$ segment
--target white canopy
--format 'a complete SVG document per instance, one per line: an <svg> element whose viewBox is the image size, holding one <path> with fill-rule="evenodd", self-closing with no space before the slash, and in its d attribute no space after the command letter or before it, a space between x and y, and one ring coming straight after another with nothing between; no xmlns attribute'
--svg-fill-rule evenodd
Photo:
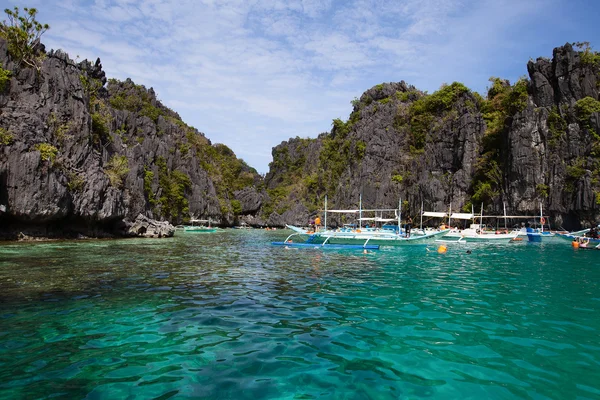
<svg viewBox="0 0 600 400"><path fill-rule="evenodd" d="M424 213L423 211L423 216L430 217L435 217L442 218L447 216L447 213L443 212L435 212L425 211Z"/></svg>
<svg viewBox="0 0 600 400"><path fill-rule="evenodd" d="M362 218L358 218L358 220L365 221L375 221L379 219L372 217L364 217Z"/></svg>
<svg viewBox="0 0 600 400"><path fill-rule="evenodd" d="M469 219L473 219L474 215L475 214L469 213L453 213L451 216L452 219L463 219L467 220Z"/></svg>
<svg viewBox="0 0 600 400"><path fill-rule="evenodd" d="M328 213L355 213L359 212L359 210L327 210Z"/></svg>
<svg viewBox="0 0 600 400"><path fill-rule="evenodd" d="M397 221L397 219L395 218L376 218L375 220L379 222L388 222Z"/></svg>

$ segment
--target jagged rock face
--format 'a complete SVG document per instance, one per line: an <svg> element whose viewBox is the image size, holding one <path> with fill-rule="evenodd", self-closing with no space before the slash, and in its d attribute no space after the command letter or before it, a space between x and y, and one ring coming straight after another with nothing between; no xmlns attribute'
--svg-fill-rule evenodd
<svg viewBox="0 0 600 400"><path fill-rule="evenodd" d="M555 226L573 229L596 222L600 213L598 202L600 190L599 138L593 135L600 130L600 116L597 111L583 117L578 109L581 100L587 97L599 100L599 61L581 61L582 53L568 44L555 49L552 61L541 58L527 65L530 77L527 88L528 98L523 107L507 118L502 133L502 143L499 149L502 180L498 196L486 205L486 213L502 214L504 204L510 214L539 215L541 203L545 213L551 216ZM484 157L484 141L487 129L480 100L470 93L461 92L450 108L436 114L428 130L422 150L412 148L412 121L402 119L414 102L424 95L414 88L402 82L377 85L365 92L355 106L348 138L353 144L363 143L365 155L348 159L333 190L326 189L331 205L338 208L357 208L360 194L366 208L397 208L399 198L406 201L404 211L417 216L422 203L426 210L445 211L450 206L457 211L472 201L476 175ZM304 201L303 194L290 184L290 170L302 170L304 174L318 174L317 161L327 139L336 136L335 126L332 132L307 143L292 139L279 145L273 150L274 160L265 180L271 190L287 185L292 191L290 203ZM299 215L287 212L269 216L270 221L290 222L299 219Z"/></svg>
<svg viewBox="0 0 600 400"><path fill-rule="evenodd" d="M574 50L570 44L554 49L552 61L540 58L534 62L530 61L527 66L530 77L530 99L526 109L514 116L509 132L509 159L506 182L507 190L507 202L513 210L525 213L540 209L540 203L544 203L544 209L554 216L559 226L577 228L581 222L585 225L597 220L599 211L593 182L594 178L592 172L594 161L592 155L593 135L576 122L575 110L577 101L587 97L598 100L598 74L592 65L582 63L580 53ZM553 133L549 123L553 111L565 121L565 131L558 137ZM584 175L575 181L569 176L568 169L578 160L583 160ZM590 127L597 132L600 127L597 113L591 116ZM547 196L541 198L535 189L543 184L549 188Z"/></svg>
<svg viewBox="0 0 600 400"><path fill-rule="evenodd" d="M39 73L32 69L18 69L8 53L6 42L0 38L0 66L13 72L9 83L0 96L0 128L4 138L0 144L0 203L5 211L0 213L0 223L5 237L14 237L10 229L26 229L28 225L35 234L46 231L47 224L70 225L86 236L102 236L106 230L119 234L120 221L134 221L138 215L180 223L184 217L210 218L226 225L235 222L229 203L233 198L223 189L220 196L212 177L202 166L213 162L214 157L199 151L204 148L210 155L215 153L214 147L203 134L181 122L178 115L160 104L152 89L148 90L129 81L123 82L111 81L108 86L100 61L75 63L61 50L48 53ZM244 198L244 213L255 213L261 205L250 188ZM244 164L238 172L248 175L251 182L261 183L258 174ZM119 171L115 166L120 159L126 160ZM237 160L232 152L228 159Z"/></svg>

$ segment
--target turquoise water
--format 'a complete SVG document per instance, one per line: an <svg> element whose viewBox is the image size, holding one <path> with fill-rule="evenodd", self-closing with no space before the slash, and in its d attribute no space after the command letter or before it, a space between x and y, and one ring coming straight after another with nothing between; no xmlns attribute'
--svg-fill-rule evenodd
<svg viewBox="0 0 600 400"><path fill-rule="evenodd" d="M435 247L407 247L370 253L272 248L269 241L285 239L285 232L227 230L216 234L181 234L173 239L26 243L2 243L0 249L0 398L86 398L93 399L142 398L303 399L324 398L347 399L405 398L492 399L521 398L544 399L600 399L600 251L572 249L568 243L492 245L450 245L446 254L438 254Z"/></svg>

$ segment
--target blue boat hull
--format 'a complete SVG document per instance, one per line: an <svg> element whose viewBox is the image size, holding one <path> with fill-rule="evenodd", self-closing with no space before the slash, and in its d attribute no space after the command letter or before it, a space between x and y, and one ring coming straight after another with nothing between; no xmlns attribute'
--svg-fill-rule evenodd
<svg viewBox="0 0 600 400"><path fill-rule="evenodd" d="M285 246L291 248L300 248L323 249L346 250L354 249L352 250L378 250L380 246L378 245L364 245L342 244L332 244L304 243L282 242L273 242L270 244L277 246Z"/></svg>

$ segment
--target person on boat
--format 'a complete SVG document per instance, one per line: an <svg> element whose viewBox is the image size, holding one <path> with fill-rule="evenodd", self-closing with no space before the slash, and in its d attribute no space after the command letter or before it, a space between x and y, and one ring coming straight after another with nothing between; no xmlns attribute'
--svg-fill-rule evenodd
<svg viewBox="0 0 600 400"><path fill-rule="evenodd" d="M587 248L590 241L590 238L580 238L580 242L579 247L582 248Z"/></svg>
<svg viewBox="0 0 600 400"><path fill-rule="evenodd" d="M407 218L406 226L405 224L405 229L406 237L409 238L410 236L411 229L412 225L412 219L409 215Z"/></svg>
<svg viewBox="0 0 600 400"><path fill-rule="evenodd" d="M315 231L316 233L319 229L321 224L321 221L320 216L317 216L314 222L315 222Z"/></svg>

